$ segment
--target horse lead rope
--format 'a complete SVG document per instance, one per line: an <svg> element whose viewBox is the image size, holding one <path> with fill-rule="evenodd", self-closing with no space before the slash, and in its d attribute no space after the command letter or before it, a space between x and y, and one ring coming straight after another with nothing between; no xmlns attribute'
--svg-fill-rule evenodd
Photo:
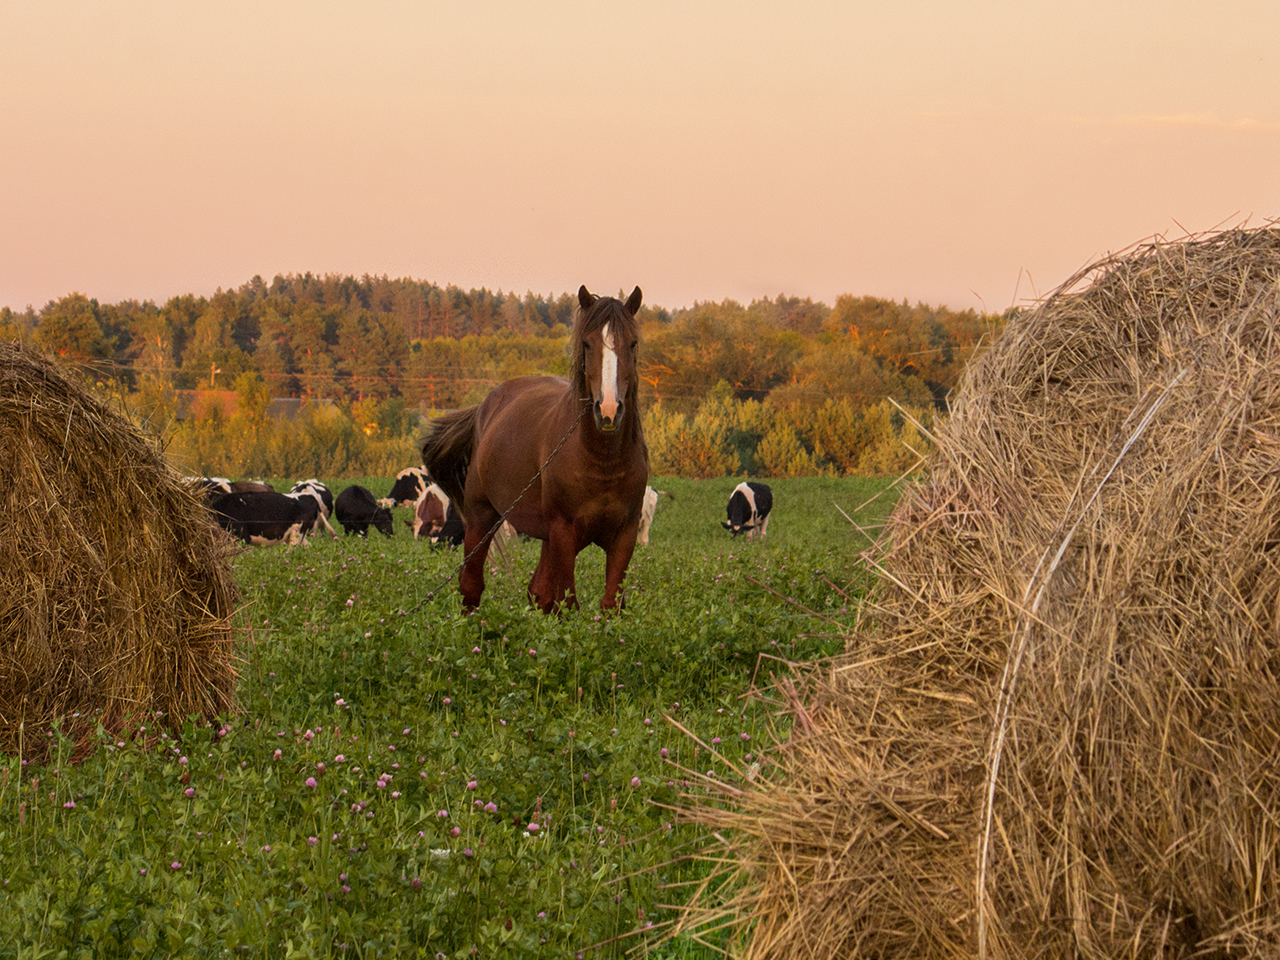
<svg viewBox="0 0 1280 960"><path fill-rule="evenodd" d="M583 398L583 404L577 417L559 442L533 476L491 528L453 570L445 574L438 585L433 589L413 607L406 611L402 611L402 617L414 614L425 604L434 598L441 587L459 573L475 553L487 544L491 543L492 538L506 521L507 517L531 487L536 482L576 429L589 407L591 398Z"/></svg>

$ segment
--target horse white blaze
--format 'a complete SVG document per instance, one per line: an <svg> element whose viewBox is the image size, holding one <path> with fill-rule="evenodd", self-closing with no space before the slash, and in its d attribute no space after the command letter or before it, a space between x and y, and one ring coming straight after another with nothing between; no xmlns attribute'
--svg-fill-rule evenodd
<svg viewBox="0 0 1280 960"><path fill-rule="evenodd" d="M618 406L617 371L618 361L614 338L608 322L602 328L603 351L601 377L602 393L600 408L601 415L606 420L611 421L617 416Z"/></svg>

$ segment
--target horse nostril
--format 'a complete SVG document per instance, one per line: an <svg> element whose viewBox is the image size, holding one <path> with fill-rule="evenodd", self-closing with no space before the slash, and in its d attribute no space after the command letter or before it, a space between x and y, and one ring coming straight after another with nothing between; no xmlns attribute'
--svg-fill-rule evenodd
<svg viewBox="0 0 1280 960"><path fill-rule="evenodd" d="M615 422L619 419L622 408L621 402L617 401L607 405L613 409L610 413L607 409L605 400L596 400L594 404L597 417L604 423L611 423Z"/></svg>

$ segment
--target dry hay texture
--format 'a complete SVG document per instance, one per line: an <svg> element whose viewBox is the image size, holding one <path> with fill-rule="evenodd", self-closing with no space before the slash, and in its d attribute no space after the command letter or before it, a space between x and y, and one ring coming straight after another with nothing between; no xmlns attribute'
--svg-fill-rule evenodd
<svg viewBox="0 0 1280 960"><path fill-rule="evenodd" d="M0 342L0 561L0 753L40 757L48 748L47 732L55 721L77 741L81 753L90 748L97 723L120 733L159 711L176 726L197 713L210 720L230 707L234 679L231 619L235 600L226 546L214 540L205 508L170 469L159 451L122 416L107 408L55 364L9 343Z"/></svg>
<svg viewBox="0 0 1280 960"><path fill-rule="evenodd" d="M1280 956L1280 254L1280 230L1270 225L1174 243L1157 242L1096 264L1010 326L968 372L924 482L905 493L879 546L878 592L845 653L786 693L792 726L773 782L719 786L724 802L703 804L692 816L723 834L738 893L729 910L711 911L713 880L692 902L683 923L736 922L745 957L1006 958Z"/></svg>

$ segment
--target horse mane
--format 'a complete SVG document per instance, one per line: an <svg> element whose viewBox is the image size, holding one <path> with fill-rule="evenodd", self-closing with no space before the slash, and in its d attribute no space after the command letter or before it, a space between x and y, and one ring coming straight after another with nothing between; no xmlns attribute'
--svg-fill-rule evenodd
<svg viewBox="0 0 1280 960"><path fill-rule="evenodd" d="M616 344L624 348L639 337L639 323L623 302L613 297L596 297L587 308L581 306L582 295L586 290L585 286L580 289L580 303L570 342L571 365L570 380L577 397L585 397L588 391L584 359L583 343L585 336L600 329L607 323L611 324ZM635 395L638 391L638 378L632 377L628 387L626 398L633 411ZM638 287L631 297L636 297L639 292Z"/></svg>

